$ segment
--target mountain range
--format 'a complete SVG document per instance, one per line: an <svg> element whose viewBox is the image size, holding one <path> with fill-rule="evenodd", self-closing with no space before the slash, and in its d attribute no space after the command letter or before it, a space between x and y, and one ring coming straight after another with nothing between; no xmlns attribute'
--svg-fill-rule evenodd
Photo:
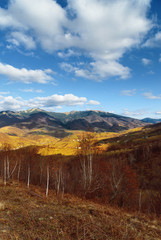
<svg viewBox="0 0 161 240"><path fill-rule="evenodd" d="M146 123L150 123L154 124L159 123L161 122L161 119L145 118L141 120Z"/></svg>
<svg viewBox="0 0 161 240"><path fill-rule="evenodd" d="M17 127L22 129L23 128L31 129L38 128L45 128L49 130L78 130L102 132L106 131L111 132L116 132L130 129L147 125L147 123L151 123L150 120L140 120L111 113L107 112L99 111L91 111L93 110L85 111L75 111L64 113L51 112L39 109L31 109L23 111L16 112L10 111L0 111L0 127L11 126Z"/></svg>

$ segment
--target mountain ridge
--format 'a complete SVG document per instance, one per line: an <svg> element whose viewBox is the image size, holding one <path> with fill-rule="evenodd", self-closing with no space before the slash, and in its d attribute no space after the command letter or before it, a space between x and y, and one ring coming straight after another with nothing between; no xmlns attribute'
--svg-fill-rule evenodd
<svg viewBox="0 0 161 240"><path fill-rule="evenodd" d="M145 118L141 120L146 123L150 123L154 124L159 123L161 122L161 119L148 118Z"/></svg>
<svg viewBox="0 0 161 240"><path fill-rule="evenodd" d="M107 112L90 110L84 111L74 111L66 113L51 112L35 108L37 109L31 109L23 111L16 111L18 112L10 111L0 111L0 127L11 126L15 126L19 128L26 128L30 129L39 128L50 128L54 129L73 130L81 130L88 131L105 132L103 131L112 132L116 132L133 128L146 126L148 124L140 120L111 113Z"/></svg>

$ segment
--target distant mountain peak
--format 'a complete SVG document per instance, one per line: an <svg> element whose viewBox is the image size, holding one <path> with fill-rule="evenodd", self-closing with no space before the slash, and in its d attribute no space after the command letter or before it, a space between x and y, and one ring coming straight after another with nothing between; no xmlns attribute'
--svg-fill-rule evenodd
<svg viewBox="0 0 161 240"><path fill-rule="evenodd" d="M74 111L67 113L63 113L51 112L47 111L37 108L32 108L24 111L12 112L4 114L6 112L1 112L0 117L0 127L7 126L17 126L20 128L24 127L29 128L49 127L50 126L56 129L73 130L82 130L87 131L89 130L93 131L104 132L104 131L109 132L116 132L133 128L146 126L148 124L137 119L126 117L112 113L95 110L78 111Z"/></svg>
<svg viewBox="0 0 161 240"><path fill-rule="evenodd" d="M161 121L161 119L145 118L141 120L146 123L153 123L151 124L160 123Z"/></svg>

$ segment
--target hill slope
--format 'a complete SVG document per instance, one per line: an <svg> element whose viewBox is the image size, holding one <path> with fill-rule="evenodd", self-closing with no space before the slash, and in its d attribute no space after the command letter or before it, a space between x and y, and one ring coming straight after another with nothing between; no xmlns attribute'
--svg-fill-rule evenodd
<svg viewBox="0 0 161 240"><path fill-rule="evenodd" d="M152 123L153 124L161 122L161 119L145 118L141 120L146 123Z"/></svg>
<svg viewBox="0 0 161 240"><path fill-rule="evenodd" d="M110 113L106 112L96 111L82 111L66 113L59 113L49 112L38 109L31 109L27 111L17 112L5 111L7 112L0 112L0 127L9 126L15 126L19 128L26 128L30 129L39 128L47 128L50 130L60 129L61 130L83 130L87 131L89 130L101 132L106 131L112 132L116 132L128 129L145 126L147 124L139 120Z"/></svg>
<svg viewBox="0 0 161 240"><path fill-rule="evenodd" d="M96 239L101 240L123 240L123 239L127 240L131 239L136 240L159 240L161 235L161 221L157 219L150 220L147 216L128 212L111 207L107 205L101 205L67 195L62 202L59 202L54 193L51 193L49 198L47 199L39 188L32 187L28 189L20 183L12 182L6 186L0 185L0 238L9 240L12 239L24 239L67 240L74 240L78 239L83 240L92 240Z"/></svg>

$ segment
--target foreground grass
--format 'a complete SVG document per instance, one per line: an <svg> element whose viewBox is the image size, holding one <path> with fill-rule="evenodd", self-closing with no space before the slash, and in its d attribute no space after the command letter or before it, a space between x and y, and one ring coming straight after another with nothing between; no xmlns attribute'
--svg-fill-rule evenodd
<svg viewBox="0 0 161 240"><path fill-rule="evenodd" d="M161 219L150 218L144 215L133 214L108 206L97 204L67 195L61 203L52 192L47 200L41 189L32 186L29 190L25 186L25 185L14 182L4 186L1 182L0 187L0 239L5 240L22 240L75 240L124 240L159 240L161 236Z"/></svg>

